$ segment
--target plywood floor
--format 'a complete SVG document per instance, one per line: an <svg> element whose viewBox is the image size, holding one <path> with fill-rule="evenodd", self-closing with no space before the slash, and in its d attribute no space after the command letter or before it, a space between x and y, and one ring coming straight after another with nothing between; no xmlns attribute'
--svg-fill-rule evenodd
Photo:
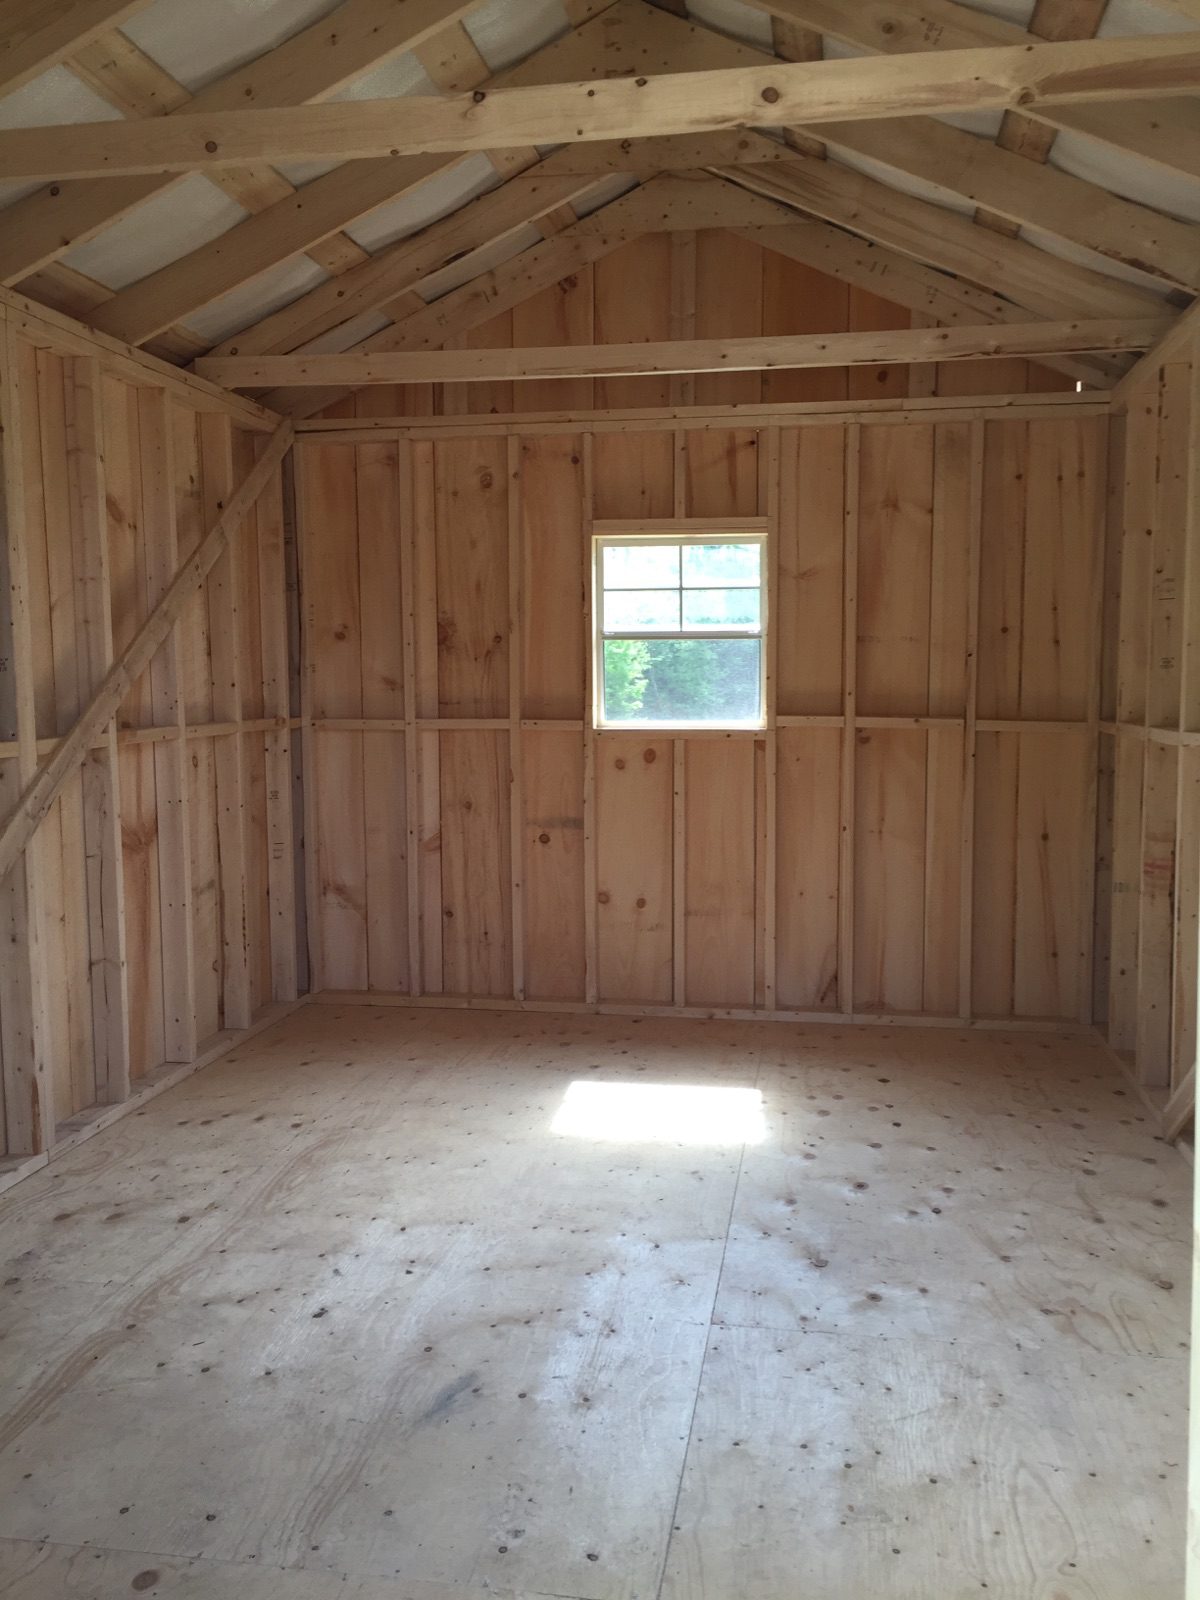
<svg viewBox="0 0 1200 1600"><path fill-rule="evenodd" d="M310 1006L0 1199L0 1593L12 1600L108 1600L133 1594L219 1600L468 1600L539 1596L602 1600L1178 1600L1182 1587L1189 1175L1096 1047L1076 1038Z"/></svg>

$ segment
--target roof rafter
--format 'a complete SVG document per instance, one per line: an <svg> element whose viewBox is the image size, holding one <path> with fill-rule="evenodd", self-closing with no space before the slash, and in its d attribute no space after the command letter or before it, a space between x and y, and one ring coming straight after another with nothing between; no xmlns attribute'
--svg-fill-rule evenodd
<svg viewBox="0 0 1200 1600"><path fill-rule="evenodd" d="M586 192L603 174L628 171L647 178L668 167L692 168L712 161L737 161L762 152L739 134L718 134L678 140L650 141L653 150L620 144L564 148L417 233L386 248L340 278L321 285L215 348L212 355L286 353L355 318L385 306L451 261L492 244L557 204ZM763 140L782 161L788 153L785 147ZM763 211L778 210L771 201L760 200ZM594 162L579 158L594 152Z"/></svg>
<svg viewBox="0 0 1200 1600"><path fill-rule="evenodd" d="M832 149L849 151L949 190L1017 224L1034 226L1125 265L1192 291L1200 289L1200 227L1119 197L1098 186L1051 166L1041 166L986 139L930 118L855 124L820 124L813 129Z"/></svg>
<svg viewBox="0 0 1200 1600"><path fill-rule="evenodd" d="M702 177L665 175L651 181L550 240L518 256L353 346L356 356L388 351L430 350L464 334L638 234L717 225L761 229L767 215L781 221L792 214L782 206L748 215L738 209L738 185L726 182L718 190ZM279 389L262 397L264 403L283 413L306 417L339 399L357 385L353 384L309 390ZM1133 299L1099 311L1089 307L1080 312L1034 312L1062 320L1065 316L1161 319L1163 307L1156 297L1133 290ZM1113 369L1100 358L1050 356L1052 364L1072 363L1071 374L1095 383L1108 382ZM785 253L798 245L788 226L777 229ZM1017 241L1001 241L1038 259L1043 254ZM918 214L947 215L923 202L914 202ZM964 219L954 219L985 243L988 237ZM996 321L1021 320L1020 309L1012 307ZM946 277L947 294L968 288ZM888 293L886 284L874 283L873 292ZM814 160L811 165L824 170L829 164ZM982 306L976 321L987 315ZM1084 280L1098 277L1084 271ZM930 280L939 275L925 269ZM777 170L788 172L786 161Z"/></svg>
<svg viewBox="0 0 1200 1600"><path fill-rule="evenodd" d="M720 177L691 178L660 182L654 192L662 198L662 225L722 227L945 324L1027 321L1028 312L1005 299L811 217L801 218L792 207L741 188ZM576 155L568 146L552 154L532 175L515 179L386 252L340 281L324 285L211 351L213 356L288 353L357 316L383 307L419 282L426 271L441 265L446 257L493 241L521 219L525 207L545 201L538 191L561 163L571 166ZM700 155L716 146L733 146L741 156L750 148L745 136L710 136L671 144L672 153ZM1109 371L1102 363L1063 356L1053 362L1071 377L1092 383L1109 381ZM753 145L777 152L780 162L791 157L788 148L760 138ZM597 226L605 226L612 208L597 213Z"/></svg>
<svg viewBox="0 0 1200 1600"><path fill-rule="evenodd" d="M8 95L142 10L151 0L4 0L0 7L0 95Z"/></svg>
<svg viewBox="0 0 1200 1600"><path fill-rule="evenodd" d="M952 0L750 0L751 4L777 18L807 26L845 42L887 54L1008 46L1042 47L1042 40L1009 22ZM1164 100L1149 107L1111 104L1097 107L1021 104L1020 112L1055 127L1084 133L1169 168L1200 175L1200 125L1193 102ZM1185 34L1173 36L1179 50L1190 48Z"/></svg>
<svg viewBox="0 0 1200 1600"><path fill-rule="evenodd" d="M720 69L713 72L501 89L486 94L301 105L267 110L189 111L135 125L104 123L0 130L0 179L23 180L221 168L260 160L345 159L497 149L507 146L698 132L735 126L771 128L818 122L1019 107L1033 115L1040 107L1187 95L1200 89L1200 40L1190 46L1174 35L1027 45Z"/></svg>
<svg viewBox="0 0 1200 1600"><path fill-rule="evenodd" d="M810 216L761 227L733 227L730 231L763 248L776 252L942 325L954 326L987 323L1015 323L1028 320L1029 312L999 296ZM1042 363L1090 385L1111 383L1112 375L1109 365L1086 356L1048 356Z"/></svg>
<svg viewBox="0 0 1200 1600"><path fill-rule="evenodd" d="M461 156L416 156L353 162L315 179L299 191L127 288L90 316L91 323L131 342L140 342L228 292L404 194L423 181L460 163ZM609 60L604 29L605 13L529 55L521 64L486 82L525 84L553 83L563 70L581 75L602 71ZM516 168L536 163L536 151L530 149ZM4 245L0 241L0 271L4 265Z"/></svg>
<svg viewBox="0 0 1200 1600"><path fill-rule="evenodd" d="M1122 198L1095 184L1026 159L983 138L927 117L805 126L798 144L801 155L823 152L828 145L863 156L950 191L1019 225L1032 225L1099 254L1163 278L1165 283L1190 289L1200 287L1200 227ZM753 48L726 40L726 59L729 65L772 59ZM677 36L687 32L686 25L672 19ZM759 135L749 135L760 148L769 142Z"/></svg>
<svg viewBox="0 0 1200 1600"><path fill-rule="evenodd" d="M352 347L359 352L436 349L449 339L466 333L606 255L630 240L674 225L695 228L697 212L679 204L677 181L660 176L521 254L476 277ZM352 387L282 391L262 403L281 413L306 417L343 397Z"/></svg>
<svg viewBox="0 0 1200 1600"><path fill-rule="evenodd" d="M723 169L723 176L995 292L1036 315L1053 318L1155 315L1163 309L1160 298L1148 291L1053 256L1031 244L977 227L973 221L842 166L795 153L789 161L766 167L745 166Z"/></svg>
<svg viewBox="0 0 1200 1600"><path fill-rule="evenodd" d="M166 115L118 125L135 139L177 117L217 114L217 119L248 105L295 106L329 96L370 68L428 38L480 4L482 0L411 0L403 7L381 8L377 0L347 0L336 10L263 55L210 84ZM54 184L7 209L0 247L0 281L10 285L104 228L178 180L177 175L160 172L138 176L104 176L87 182ZM71 125L78 140L87 137L80 125Z"/></svg>

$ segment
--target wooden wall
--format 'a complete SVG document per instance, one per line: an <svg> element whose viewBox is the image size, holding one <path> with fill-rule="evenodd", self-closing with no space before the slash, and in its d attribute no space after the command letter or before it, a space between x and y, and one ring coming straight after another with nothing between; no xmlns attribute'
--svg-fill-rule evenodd
<svg viewBox="0 0 1200 1600"><path fill-rule="evenodd" d="M0 968L1 1152L13 1159L45 1153L181 1065L188 1065L296 993L284 528L281 479L278 475L81 768L69 781L0 891L8 949ZM0 808L7 813L40 759L72 723L253 461L258 439L215 402L198 409L185 382L155 384L153 371L107 362L103 348L12 316L3 325L5 584L0 655Z"/></svg>
<svg viewBox="0 0 1200 1600"><path fill-rule="evenodd" d="M793 1013L1089 1020L1092 1006L1093 853L1107 420L1101 416L891 421L866 411L860 420L810 418L783 427L502 425L356 434L357 443L310 437L296 446L305 625L310 923L315 988L553 1002ZM772 552L770 729L760 735L593 733L589 723L587 577L592 518L766 516Z"/></svg>
<svg viewBox="0 0 1200 1600"><path fill-rule="evenodd" d="M1192 1102L1196 1048L1197 922L1200 905L1200 443L1200 366L1193 346L1180 348L1168 363L1142 371L1121 398L1112 426L1101 750L1097 991L1110 1043L1132 1063L1138 1079L1160 1100L1174 1100L1169 1127L1184 1119Z"/></svg>

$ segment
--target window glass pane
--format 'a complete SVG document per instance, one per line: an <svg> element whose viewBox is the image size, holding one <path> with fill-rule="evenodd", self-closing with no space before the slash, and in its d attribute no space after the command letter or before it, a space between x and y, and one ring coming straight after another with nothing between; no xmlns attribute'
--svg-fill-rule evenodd
<svg viewBox="0 0 1200 1600"><path fill-rule="evenodd" d="M760 546L756 543L737 544L726 543L714 545L691 545L683 547L683 583L690 586L760 585Z"/></svg>
<svg viewBox="0 0 1200 1600"><path fill-rule="evenodd" d="M680 551L677 545L621 545L603 547L603 584L605 588L647 588L676 586L679 582L680 564Z"/></svg>
<svg viewBox="0 0 1200 1600"><path fill-rule="evenodd" d="M676 632L680 630L680 590L672 588L665 589L605 591L604 600L604 625L606 633L650 630Z"/></svg>
<svg viewBox="0 0 1200 1600"><path fill-rule="evenodd" d="M607 722L754 722L760 718L760 638L681 640L605 640L603 646L605 718Z"/></svg>
<svg viewBox="0 0 1200 1600"><path fill-rule="evenodd" d="M758 627L760 622L760 592L757 588L689 589L683 591L682 624L684 630L711 627L715 628Z"/></svg>

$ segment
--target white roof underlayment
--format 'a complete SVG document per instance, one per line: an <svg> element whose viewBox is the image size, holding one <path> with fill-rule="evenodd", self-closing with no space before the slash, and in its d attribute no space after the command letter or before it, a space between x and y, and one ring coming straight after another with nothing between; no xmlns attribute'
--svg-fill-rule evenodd
<svg viewBox="0 0 1200 1600"><path fill-rule="evenodd" d="M151 60L192 93L263 54L336 9L337 0L155 0L125 23L121 31ZM205 176L191 173L68 252L62 262L108 290L118 291L225 233L245 218L246 210ZM1055 137L1050 163L1087 181L1183 219L1200 222L1200 180L1066 130ZM500 181L486 156L467 156L342 230L366 252L373 253L445 216ZM182 325L204 347L220 341L326 281L328 272L303 254L282 263L191 314ZM465 18L464 26L489 71L503 71L569 30L562 0L489 0ZM0 128L116 119L122 114L66 67L58 66L0 101ZM689 0L688 11L697 22L761 50L771 50L771 20L765 12L740 0ZM384 98L437 92L414 54L394 57L341 88L333 98ZM453 263L420 286L419 293L430 300L539 241L538 230L526 227ZM1195 30L1199 24L1147 0L1110 0L1099 32L1102 37ZM1165 294L1163 282L1046 233L1027 229L1021 235L1040 249ZM832 149L829 157L950 210L969 215L973 206L936 185L912 180L883 165ZM1034 0L964 0L972 8L1027 27ZM335 331L320 348L346 347L381 324L375 315ZM580 216L624 191L633 181L619 177L578 200ZM307 162L278 169L298 188L333 169L336 163ZM1001 121L998 112L946 119L983 137L994 137ZM0 213L38 186L12 184L0 187ZM835 40L825 41L829 57L862 53Z"/></svg>

